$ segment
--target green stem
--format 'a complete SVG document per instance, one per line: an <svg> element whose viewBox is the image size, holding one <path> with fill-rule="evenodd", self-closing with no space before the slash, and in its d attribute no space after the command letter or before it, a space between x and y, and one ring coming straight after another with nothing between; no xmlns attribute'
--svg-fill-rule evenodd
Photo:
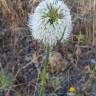
<svg viewBox="0 0 96 96"><path fill-rule="evenodd" d="M44 95L45 91L46 82L48 78L48 65L49 53L50 48L48 44L47 49L45 61L44 67L41 73L41 78L40 87L39 96L46 96Z"/></svg>
<svg viewBox="0 0 96 96"><path fill-rule="evenodd" d="M48 44L47 48L46 57L45 61L46 60L45 62L45 66L47 70L45 71L48 71L48 66L49 58L49 54L50 48Z"/></svg>

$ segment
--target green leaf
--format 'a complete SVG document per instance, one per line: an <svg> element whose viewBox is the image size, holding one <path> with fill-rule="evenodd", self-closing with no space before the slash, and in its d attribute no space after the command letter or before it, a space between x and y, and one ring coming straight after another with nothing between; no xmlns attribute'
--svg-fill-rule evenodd
<svg viewBox="0 0 96 96"><path fill-rule="evenodd" d="M61 37L59 41L61 42L63 38L66 28L66 25L65 27Z"/></svg>

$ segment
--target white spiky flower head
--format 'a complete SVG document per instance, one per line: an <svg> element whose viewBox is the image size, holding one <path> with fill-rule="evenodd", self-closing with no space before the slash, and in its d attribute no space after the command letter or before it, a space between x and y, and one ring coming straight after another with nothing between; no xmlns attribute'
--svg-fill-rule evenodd
<svg viewBox="0 0 96 96"><path fill-rule="evenodd" d="M46 1L42 1L36 8L33 14L30 15L29 18L28 24L31 30L32 30L32 34L35 40L36 39L40 41L44 41L42 42L46 45L47 43L49 46L53 46L56 45L57 41L60 40L61 36L62 37L62 41L64 41L68 40L68 38L70 35L72 28L72 23L71 19L70 10L67 6L68 5L65 5L63 1L57 0L44 0ZM63 34L63 38L62 36Z"/></svg>

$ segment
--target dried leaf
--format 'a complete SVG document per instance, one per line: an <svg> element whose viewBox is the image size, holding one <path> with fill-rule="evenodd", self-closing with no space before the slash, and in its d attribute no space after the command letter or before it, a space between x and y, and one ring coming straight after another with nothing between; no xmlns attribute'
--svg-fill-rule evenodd
<svg viewBox="0 0 96 96"><path fill-rule="evenodd" d="M64 70L65 67L64 66L63 59L60 53L56 52L53 52L49 57L49 72L54 73L55 72L59 72L63 70Z"/></svg>

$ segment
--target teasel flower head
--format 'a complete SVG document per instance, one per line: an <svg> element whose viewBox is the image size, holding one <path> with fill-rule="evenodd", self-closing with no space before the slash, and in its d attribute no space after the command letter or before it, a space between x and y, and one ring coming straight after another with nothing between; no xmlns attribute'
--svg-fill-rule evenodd
<svg viewBox="0 0 96 96"><path fill-rule="evenodd" d="M28 25L32 32L32 34L34 38L35 39L36 39L43 42L46 45L52 46L56 45L57 41L61 40L61 42L66 41L67 41L70 36L70 34L72 30L72 23L71 19L70 10L67 6L68 5L65 5L63 1L57 0L47 0L43 1L40 3L39 4L34 11L34 13L33 13L29 16ZM61 39L62 37L62 41Z"/></svg>

